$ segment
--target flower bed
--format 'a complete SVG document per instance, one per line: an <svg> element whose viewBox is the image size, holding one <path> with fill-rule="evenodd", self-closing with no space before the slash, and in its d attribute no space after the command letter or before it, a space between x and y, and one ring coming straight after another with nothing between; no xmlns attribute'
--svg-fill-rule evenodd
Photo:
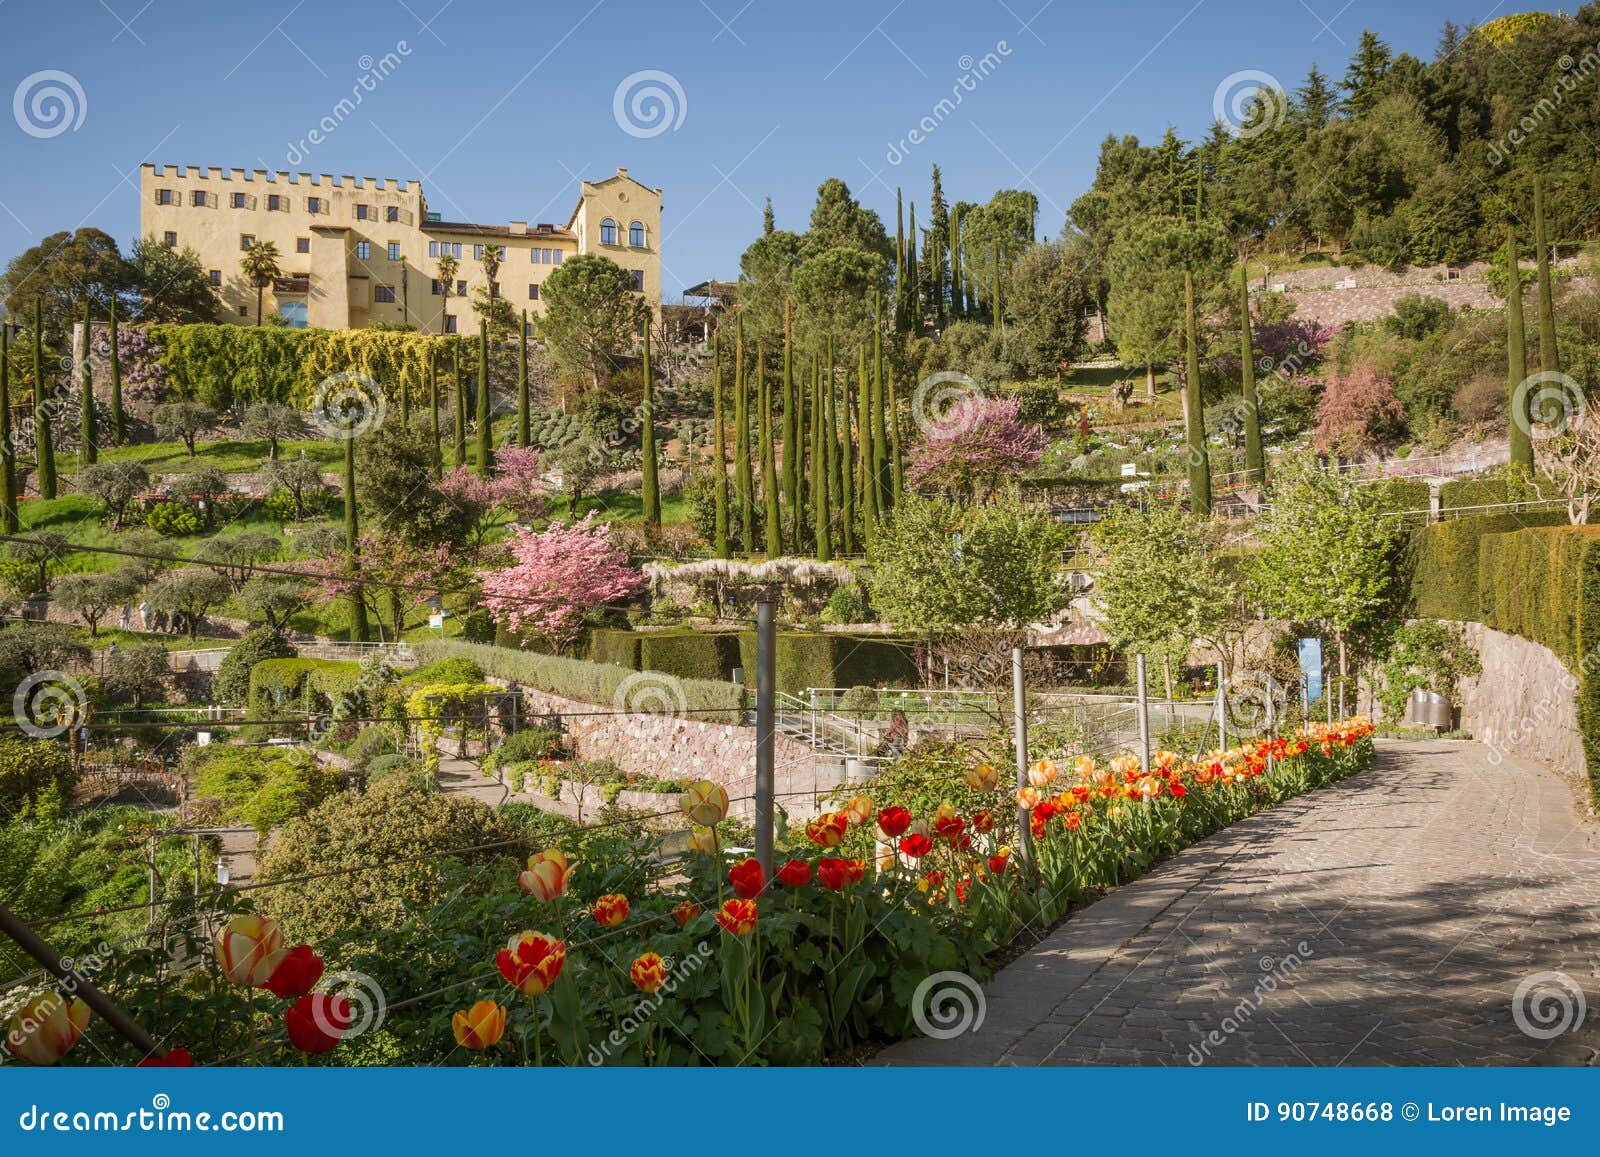
<svg viewBox="0 0 1600 1157"><path fill-rule="evenodd" d="M571 843L534 854L520 873L460 869L447 900L396 929L358 930L320 947L344 974L360 976L360 994L313 991L322 960L309 947L290 949L284 931L251 914L234 918L217 946L219 965L161 984L118 959L110 985L159 1037L200 1057L278 1063L326 1054L327 1063L806 1064L864 1042L903 1038L927 1021L924 980L957 968L981 981L993 956L1025 928L1043 929L1097 890L1125 881L1159 859L1245 816L1369 767L1372 727L1360 718L1187 761L1163 751L1145 769L1132 757L1036 763L1019 791L993 765L891 768L874 784L875 798L854 795L798 832L782 831L774 879L751 858L728 864L727 793L713 783L692 784L678 802L693 826L692 852L684 862L661 863L656 842L608 831L570 832ZM73 1005L31 1059L56 1060L78 1037ZM381 1028L374 1028L364 1003L386 1009ZM292 1005L252 995L260 987Z"/></svg>

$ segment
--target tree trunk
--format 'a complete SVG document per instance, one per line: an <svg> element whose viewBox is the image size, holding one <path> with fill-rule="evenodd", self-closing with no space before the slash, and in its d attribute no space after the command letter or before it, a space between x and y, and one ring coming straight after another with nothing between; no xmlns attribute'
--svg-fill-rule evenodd
<svg viewBox="0 0 1600 1157"><path fill-rule="evenodd" d="M1146 374L1147 396L1151 398L1155 398L1157 393L1156 386L1155 371L1152 363L1146 362Z"/></svg>

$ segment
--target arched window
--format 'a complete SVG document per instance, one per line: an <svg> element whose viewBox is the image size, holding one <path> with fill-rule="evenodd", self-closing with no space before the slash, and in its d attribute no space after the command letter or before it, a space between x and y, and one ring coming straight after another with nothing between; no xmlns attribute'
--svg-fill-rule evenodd
<svg viewBox="0 0 1600 1157"><path fill-rule="evenodd" d="M600 227L600 240L602 245L616 245L618 241L618 229L616 221L608 217L602 220Z"/></svg>
<svg viewBox="0 0 1600 1157"><path fill-rule="evenodd" d="M646 243L645 227L640 221L633 221L629 227L629 246L633 248L644 248Z"/></svg>

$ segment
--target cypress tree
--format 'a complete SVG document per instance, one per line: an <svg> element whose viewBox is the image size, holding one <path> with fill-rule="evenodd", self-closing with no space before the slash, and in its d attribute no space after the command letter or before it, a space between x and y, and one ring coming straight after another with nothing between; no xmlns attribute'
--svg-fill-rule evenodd
<svg viewBox="0 0 1600 1157"><path fill-rule="evenodd" d="M892 496L892 502L900 502L904 492L904 472L897 400L893 376L891 372L887 377L887 407L888 415Z"/></svg>
<svg viewBox="0 0 1600 1157"><path fill-rule="evenodd" d="M1260 485L1265 479L1265 464L1260 430L1259 411L1256 389L1247 268L1241 263L1241 403L1244 414L1245 466L1247 483Z"/></svg>
<svg viewBox="0 0 1600 1157"><path fill-rule="evenodd" d="M775 456L772 393L764 373L764 350L758 345L756 364L759 446L761 469L761 482L765 506L765 540L767 557L774 558L783 555L782 520L779 499L779 488Z"/></svg>
<svg viewBox="0 0 1600 1157"><path fill-rule="evenodd" d="M489 383L487 321L481 319L478 344L476 437L477 445L477 472L481 478L489 478L493 464L493 441L491 404Z"/></svg>
<svg viewBox="0 0 1600 1157"><path fill-rule="evenodd" d="M915 333L922 333L922 286L918 285L917 270L917 202L911 202L906 224L906 306L910 313L910 332Z"/></svg>
<svg viewBox="0 0 1600 1157"><path fill-rule="evenodd" d="M950 236L949 241L951 284L951 311L957 318L965 313L963 278L961 264L961 214L959 202L950 210Z"/></svg>
<svg viewBox="0 0 1600 1157"><path fill-rule="evenodd" d="M467 410L465 396L466 384L460 356L461 339L457 337L452 345L452 357L455 383L454 416L453 466L461 467L467 464L467 454L465 436L466 416Z"/></svg>
<svg viewBox="0 0 1600 1157"><path fill-rule="evenodd" d="M353 435L345 437L343 489L346 551L354 574L359 577L360 567L359 529L356 496L355 441ZM369 630L362 589L358 582L351 591L351 641L367 642Z"/></svg>
<svg viewBox="0 0 1600 1157"><path fill-rule="evenodd" d="M1519 261L1515 225L1507 224L1507 283L1506 304L1507 326L1507 403L1509 454L1511 467L1526 474L1532 474L1534 463L1529 418L1523 384L1527 377L1525 334Z"/></svg>
<svg viewBox="0 0 1600 1157"><path fill-rule="evenodd" d="M729 517L726 466L726 443L722 375L720 355L720 334L713 334L713 435L715 466L713 491L714 501L714 550L717 558L727 559L731 557L728 532Z"/></svg>
<svg viewBox="0 0 1600 1157"><path fill-rule="evenodd" d="M641 412L641 449L642 463L641 496L642 512L645 522L652 527L659 527L661 519L653 394L650 323L647 317L643 341L643 386Z"/></svg>
<svg viewBox="0 0 1600 1157"><path fill-rule="evenodd" d="M739 511L741 548L748 551L755 550L754 531L754 490L750 438L750 409L748 399L742 312L736 320L735 376L734 389L735 453L735 494Z"/></svg>
<svg viewBox="0 0 1600 1157"><path fill-rule="evenodd" d="M1192 512L1208 516L1211 512L1210 477L1205 438L1197 339L1193 273L1185 271L1186 378L1185 389L1185 427Z"/></svg>
<svg viewBox="0 0 1600 1157"><path fill-rule="evenodd" d="M857 432L860 484L859 488L864 542L868 550L875 544L879 513L877 499L878 481L873 475L872 436L872 390L867 371L867 352L864 342L859 352L857 376L858 384L858 409Z"/></svg>
<svg viewBox="0 0 1600 1157"><path fill-rule="evenodd" d="M798 551L803 531L803 522L800 509L800 463L804 459L799 444L800 427L797 396L793 376L792 342L790 300L785 298L782 394L783 416L782 451L782 479L783 495L790 521L790 541Z"/></svg>
<svg viewBox="0 0 1600 1157"><path fill-rule="evenodd" d="M17 534L19 527L16 498L16 476L14 448L11 435L11 425L9 379L9 324L0 319L0 533Z"/></svg>
<svg viewBox="0 0 1600 1157"><path fill-rule="evenodd" d="M949 212L942 192L942 175L936 163L932 168L929 233L924 258L927 271L928 300L937 324L942 328L946 319L945 300L945 255L949 240Z"/></svg>
<svg viewBox="0 0 1600 1157"><path fill-rule="evenodd" d="M1002 252L1000 239L996 237L992 245L993 275L992 296L992 311L994 336L1000 339L1003 335L1002 270L1001 261Z"/></svg>
<svg viewBox="0 0 1600 1157"><path fill-rule="evenodd" d="M111 298L109 317L109 369L110 413L112 425L112 436L115 444L123 444L126 440L126 427L123 407L122 388L119 354L119 329L116 298L114 293Z"/></svg>
<svg viewBox="0 0 1600 1157"><path fill-rule="evenodd" d="M531 440L531 421L528 364L528 337L529 325L527 309L522 310L522 324L519 336L517 436L516 443L519 447L528 448ZM648 331L646 338L648 350Z"/></svg>
<svg viewBox="0 0 1600 1157"><path fill-rule="evenodd" d="M411 423L411 411L410 390L408 382L403 379L398 383L398 389L401 405L401 415L402 425L409 427Z"/></svg>
<svg viewBox="0 0 1600 1157"><path fill-rule="evenodd" d="M881 517L889 508L886 468L888 457L888 445L885 433L885 366L883 353L882 292L875 294L874 304L872 396L869 408L871 422L870 443L875 506Z"/></svg>
<svg viewBox="0 0 1600 1157"><path fill-rule="evenodd" d="M904 226L904 215L901 190L897 187L896 192L896 250L895 273L895 298L894 321L897 331L906 331L909 327L910 313L906 298L906 288L908 281L906 266L906 240Z"/></svg>
<svg viewBox="0 0 1600 1157"><path fill-rule="evenodd" d="M80 465L97 462L98 441L97 416L95 411L90 350L91 319L90 304L86 298L84 306L80 368L81 398L80 439Z"/></svg>
<svg viewBox="0 0 1600 1157"><path fill-rule="evenodd" d="M829 509L826 458L823 441L823 418L824 414L822 377L813 354L812 397L811 487L816 556L819 561L828 562L832 557L829 527Z"/></svg>
<svg viewBox="0 0 1600 1157"><path fill-rule="evenodd" d="M34 401L36 428L36 465L40 498L53 499L57 497L57 476L50 416L46 396L42 330L41 298L35 297L33 343Z"/></svg>
<svg viewBox="0 0 1600 1157"><path fill-rule="evenodd" d="M443 456L440 426L440 403L438 373L438 348L431 342L429 346L428 361L429 423L435 454L434 468L436 475L442 466Z"/></svg>
<svg viewBox="0 0 1600 1157"><path fill-rule="evenodd" d="M1557 348L1548 239L1546 229L1542 175L1535 172L1533 179L1535 248L1539 296L1540 370L1545 373L1558 373L1560 368Z"/></svg>
<svg viewBox="0 0 1600 1157"><path fill-rule="evenodd" d="M844 553L853 555L855 548L855 536L854 523L855 516L854 469L851 452L851 405L848 367L839 382L842 395L837 406L839 420L837 437L842 519L842 544Z"/></svg>

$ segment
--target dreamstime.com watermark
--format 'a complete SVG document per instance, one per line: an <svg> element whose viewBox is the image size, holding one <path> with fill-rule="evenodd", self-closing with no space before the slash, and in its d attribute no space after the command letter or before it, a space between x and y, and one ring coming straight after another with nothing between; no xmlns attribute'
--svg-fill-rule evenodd
<svg viewBox="0 0 1600 1157"><path fill-rule="evenodd" d="M661 70L649 69L635 72L623 78L613 92L613 114L616 125L629 135L641 139L649 139L681 127L687 115L688 99L682 85L674 75Z"/></svg>
<svg viewBox="0 0 1600 1157"><path fill-rule="evenodd" d="M61 70L49 69L35 72L23 78L14 91L13 102L14 120L24 133L38 139L49 139L81 127L87 115L87 96L80 82L71 74Z"/></svg>
<svg viewBox="0 0 1600 1157"><path fill-rule="evenodd" d="M351 95L336 102L328 113L302 138L288 143L285 159L288 164L299 165L307 159L314 148L324 143L360 106L367 95L376 92L381 82L391 75L412 52L407 42L403 39L396 41L393 49L376 59L369 54L362 55L357 61L360 72L351 88Z"/></svg>
<svg viewBox="0 0 1600 1157"><path fill-rule="evenodd" d="M1278 127L1288 115L1289 101L1282 84L1271 74L1255 68L1231 73L1219 83L1213 94L1213 121L1224 125L1230 134L1240 139L1251 139Z"/></svg>
<svg viewBox="0 0 1600 1157"><path fill-rule="evenodd" d="M1585 992L1572 977L1562 972L1552 970L1532 974L1524 978L1514 990L1511 1001L1513 1021L1521 1032L1534 1039L1549 1040L1568 1032L1577 1031L1584 1023L1588 1012Z"/></svg>
<svg viewBox="0 0 1600 1157"><path fill-rule="evenodd" d="M994 49L975 59L971 54L963 54L957 61L960 74L951 86L950 96L941 98L900 140L889 143L886 154L888 165L897 166L908 159L912 150L928 140L957 109L968 95L976 92L982 81L992 74L1013 51L1005 39L997 40Z"/></svg>
<svg viewBox="0 0 1600 1157"><path fill-rule="evenodd" d="M187 1132L285 1132L284 1113L273 1110L226 1110L218 1114L172 1110L170 1095L156 1092L149 1106L127 1111L54 1109L32 1104L18 1116L18 1128L24 1132L65 1133L107 1132L115 1133L136 1132L182 1133Z"/></svg>
<svg viewBox="0 0 1600 1157"><path fill-rule="evenodd" d="M53 987L44 993L44 999L37 1004L33 1003L33 997L40 990L34 990L24 1007L31 1007L31 1013L23 1012L12 1021L7 1033L7 1044L12 1054L19 1054L27 1043L61 1007L75 999L81 985L111 962L113 948L102 939L93 949L78 957L61 957L60 964L66 975L59 978Z"/></svg>
<svg viewBox="0 0 1600 1157"><path fill-rule="evenodd" d="M656 993L642 997L634 1007L602 1041L590 1046L586 1058L592 1067L599 1067L618 1050L625 1048L648 1023L682 982L703 967L713 954L711 943L702 941L693 952L673 964L665 983Z"/></svg>
<svg viewBox="0 0 1600 1157"><path fill-rule="evenodd" d="M1250 1022L1268 998L1281 987L1290 982L1308 958L1314 954L1307 942L1301 941L1295 945L1295 950L1278 959L1266 954L1260 958L1259 965L1262 974L1250 992L1240 999L1218 1025L1203 1036L1200 1041L1190 1045L1188 1059L1191 1066L1201 1066L1238 1031Z"/></svg>
<svg viewBox="0 0 1600 1157"><path fill-rule="evenodd" d="M981 1029L986 1016L986 999L981 987L973 977L960 971L941 971L927 977L916 986L911 999L912 1018L917 1030L933 1039L949 1039Z"/></svg>
<svg viewBox="0 0 1600 1157"><path fill-rule="evenodd" d="M1549 95L1541 98L1516 124L1497 140L1488 145L1487 158L1491 166L1497 167L1505 162L1513 152L1527 142L1552 115L1565 104L1567 98L1600 67L1600 43L1576 60L1570 55L1564 53L1557 62L1562 73L1552 82Z"/></svg>

